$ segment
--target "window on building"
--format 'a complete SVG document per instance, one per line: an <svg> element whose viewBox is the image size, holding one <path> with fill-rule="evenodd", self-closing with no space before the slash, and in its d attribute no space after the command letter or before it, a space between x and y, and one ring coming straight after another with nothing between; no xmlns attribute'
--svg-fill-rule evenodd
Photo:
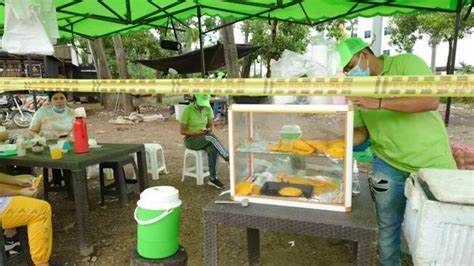
<svg viewBox="0 0 474 266"><path fill-rule="evenodd" d="M355 32L354 31L351 35L352 38L354 38L358 37L357 33Z"/></svg>
<svg viewBox="0 0 474 266"><path fill-rule="evenodd" d="M384 35L390 35L391 33L391 28L389 27L384 27Z"/></svg>
<svg viewBox="0 0 474 266"><path fill-rule="evenodd" d="M367 31L365 31L364 34L364 38L370 38L371 36L371 31L369 30Z"/></svg>
<svg viewBox="0 0 474 266"><path fill-rule="evenodd" d="M383 50L383 55L391 56L390 55L390 50Z"/></svg>

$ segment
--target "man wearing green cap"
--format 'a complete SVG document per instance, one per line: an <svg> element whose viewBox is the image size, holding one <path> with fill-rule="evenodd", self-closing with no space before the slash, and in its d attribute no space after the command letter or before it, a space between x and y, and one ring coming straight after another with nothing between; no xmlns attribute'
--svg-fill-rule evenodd
<svg viewBox="0 0 474 266"><path fill-rule="evenodd" d="M225 161L229 161L229 155L227 150L217 137L211 133L213 130L213 120L214 116L213 111L210 105L210 94L198 94L194 96L194 103L187 106L184 109L180 119L181 126L180 133L185 136L184 140L185 148L193 150L205 150L208 155L208 161L210 176L209 185L219 188L224 188L223 184L217 177L217 160L219 154Z"/></svg>
<svg viewBox="0 0 474 266"><path fill-rule="evenodd" d="M354 145L361 144L370 138L372 150L374 154L373 175L370 180L370 186L375 200L379 230L379 257L382 265L401 265L400 236L406 202L404 194L404 183L409 174L421 168L446 168L455 169L456 165L451 153L447 133L441 118L437 110L439 103L437 97L419 97L413 98L405 97L387 98L355 97L350 99L356 107L354 121ZM425 62L417 56L412 54L403 54L391 57L387 56L376 57L365 42L358 38L350 38L341 43L337 48L343 69L347 76L394 76L417 75L433 75Z"/></svg>

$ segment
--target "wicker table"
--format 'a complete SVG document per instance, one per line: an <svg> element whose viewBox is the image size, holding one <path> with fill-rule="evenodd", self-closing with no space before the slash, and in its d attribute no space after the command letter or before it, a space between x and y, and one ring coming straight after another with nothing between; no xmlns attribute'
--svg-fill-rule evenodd
<svg viewBox="0 0 474 266"><path fill-rule="evenodd" d="M376 250L377 228L374 206L370 195L366 176L361 176L361 193L353 198L352 213L344 213L328 211L258 204L252 203L246 208L236 204L215 204L211 202L204 208L205 260L205 265L218 265L218 225L227 225L247 228L248 257L250 265L258 264L260 259L259 230L263 229L282 232L295 233L314 236L335 238L353 241L358 265L374 265L376 261ZM222 196L218 199L224 199L228 196Z"/></svg>
<svg viewBox="0 0 474 266"><path fill-rule="evenodd" d="M82 256L92 255L93 249L91 238L91 225L89 211L86 172L86 167L94 165L128 154L136 153L138 164L138 179L140 191L144 190L147 186L145 149L143 144L100 144L103 146L98 149L90 149L89 153L76 154L71 151L63 156L61 160L52 160L47 149L40 154L28 153L23 157L14 156L6 157L0 157L0 165L13 165L31 167L38 167L62 169L70 170L72 174L77 223L79 231L79 239L80 237L79 250Z"/></svg>

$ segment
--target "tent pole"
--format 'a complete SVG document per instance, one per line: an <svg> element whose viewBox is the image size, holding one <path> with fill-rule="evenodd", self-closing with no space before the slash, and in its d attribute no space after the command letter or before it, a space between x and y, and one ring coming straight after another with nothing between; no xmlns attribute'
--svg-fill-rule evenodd
<svg viewBox="0 0 474 266"><path fill-rule="evenodd" d="M460 0L458 0L458 6L455 19L454 32L453 44L451 56L449 64L449 68L447 70L447 74L454 74L457 45L458 37L460 28L462 4ZM445 115L445 125L448 126L449 124L450 111L451 103L451 97L448 97L447 100Z"/></svg>
<svg viewBox="0 0 474 266"><path fill-rule="evenodd" d="M201 62L201 70L202 78L205 78L205 60L203 43L202 32L201 12L201 8L199 5L197 8L198 23L199 37L200 48Z"/></svg>
<svg viewBox="0 0 474 266"><path fill-rule="evenodd" d="M29 55L27 55L27 61L28 65L26 73L27 78L32 76L32 65L31 56ZM33 102L35 111L37 111L38 110L37 105L36 91L33 91Z"/></svg>

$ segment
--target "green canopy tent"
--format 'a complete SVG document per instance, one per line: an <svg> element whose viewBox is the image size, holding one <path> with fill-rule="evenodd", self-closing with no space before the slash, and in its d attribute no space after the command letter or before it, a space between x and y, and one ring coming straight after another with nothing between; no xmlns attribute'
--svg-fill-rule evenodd
<svg viewBox="0 0 474 266"><path fill-rule="evenodd" d="M435 11L457 13L455 29L459 28L462 7L474 4L474 0L332 0L106 0L55 0L59 30L62 37L69 39L79 36L90 39L160 27L168 27L171 22L178 23L187 27L185 21L193 17L198 17L200 42L202 48L202 35L217 29L213 29L201 33L201 15L213 16L234 20L233 23L249 19L257 19L274 20L305 24L312 26L332 20L340 18L370 17L379 15L386 16L397 14L408 14L416 12L431 12ZM453 74L457 42L457 36L454 41L452 61L448 73ZM4 14L3 7L6 0L0 0L0 23L4 22ZM201 59L204 59L204 53L201 48ZM447 109L446 123L449 116L449 109ZM205 71L203 63L203 75Z"/></svg>
<svg viewBox="0 0 474 266"><path fill-rule="evenodd" d="M407 14L422 11L428 11L455 12L465 5L472 4L473 0L329 0L109 0L105 1L95 0L55 0L59 28L62 36L69 39L75 35L90 38L95 38L109 35L143 30L168 25L168 18L172 18L175 22L185 25L186 20L199 14L237 20L256 19L268 19L313 25L338 18L370 17L378 15L389 16L395 14ZM5 0L0 0L0 21L3 21L4 15L3 8Z"/></svg>
<svg viewBox="0 0 474 266"><path fill-rule="evenodd" d="M120 34L149 29L156 27L168 27L170 21L184 25L186 20L193 17L198 17L200 32L201 30L201 17L205 15L218 17L226 19L232 19L236 22L251 19L257 19L274 20L305 24L313 26L317 24L340 18L370 17L378 15L387 16L398 14L408 14L416 12L428 12L437 11L453 13L457 13L455 26L456 32L453 47L453 54L449 71L452 75L454 67L457 42L457 35L461 18L461 10L464 6L473 5L474 0L313 0L53 0L56 7L58 24L61 37L69 39L79 36L91 39L111 35ZM91 240L87 238L81 240L80 247L81 254L88 255L93 251ZM3 24L4 18L4 6L5 0L0 0L0 23ZM202 36L205 32L200 35L201 58L204 58Z"/></svg>

